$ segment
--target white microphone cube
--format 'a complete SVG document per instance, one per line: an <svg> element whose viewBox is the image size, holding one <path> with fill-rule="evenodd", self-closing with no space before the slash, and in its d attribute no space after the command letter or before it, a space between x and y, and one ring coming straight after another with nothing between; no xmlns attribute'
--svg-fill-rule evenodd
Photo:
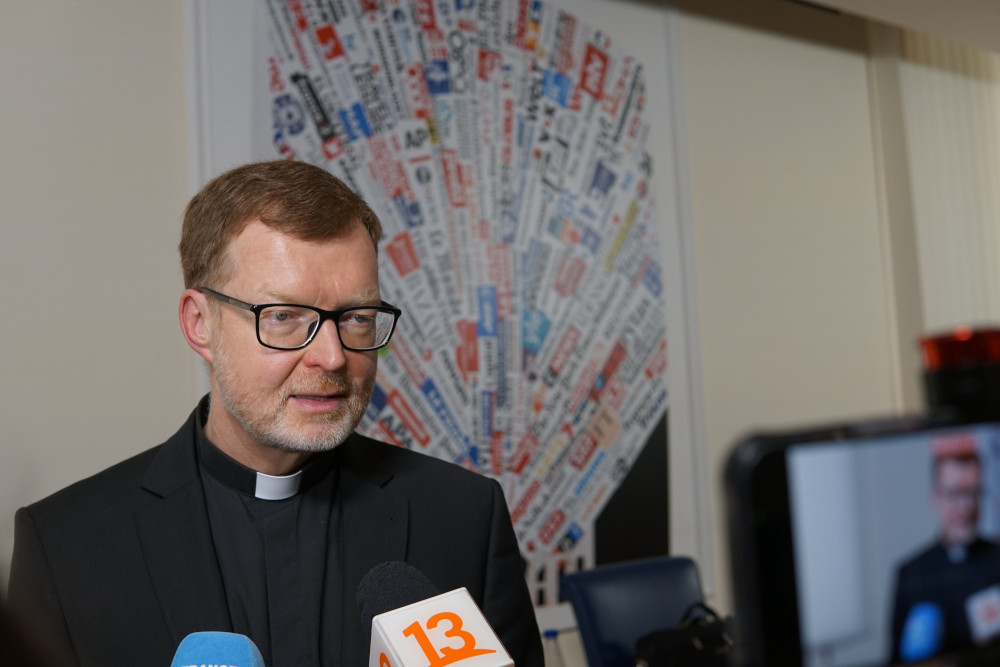
<svg viewBox="0 0 1000 667"><path fill-rule="evenodd" d="M372 635L369 667L510 667L515 665L466 588L461 588L375 616L372 621Z"/></svg>
<svg viewBox="0 0 1000 667"><path fill-rule="evenodd" d="M1000 634L1000 585L994 585L969 596L966 602L966 608L970 630L974 641L978 644L984 644Z"/></svg>

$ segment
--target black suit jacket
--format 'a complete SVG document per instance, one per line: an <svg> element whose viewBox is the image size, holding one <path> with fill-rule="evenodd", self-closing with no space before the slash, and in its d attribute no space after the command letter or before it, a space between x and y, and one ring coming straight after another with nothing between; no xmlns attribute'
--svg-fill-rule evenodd
<svg viewBox="0 0 1000 667"><path fill-rule="evenodd" d="M941 611L944 623L939 653L947 653L969 648L974 645L965 605L970 596L1000 582L1000 545L978 538L968 546L966 559L959 563L951 563L944 547L939 543L934 544L907 561L898 568L894 595L892 625L892 661L897 662L901 660L900 647L906 618L913 606L921 602L934 603Z"/></svg>
<svg viewBox="0 0 1000 667"><path fill-rule="evenodd" d="M8 599L11 610L38 623L69 664L98 667L116 664L168 665L180 641L192 631L233 631L212 539L194 445L197 411L170 440L17 512ZM326 597L339 602L341 623L323 634L324 665L367 665L370 638L364 632L356 604L356 589L361 578L378 563L403 560L422 571L442 592L466 586L519 667L542 666L540 639L509 514L498 483L446 462L353 434L336 452L343 546L342 578L328 577Z"/></svg>

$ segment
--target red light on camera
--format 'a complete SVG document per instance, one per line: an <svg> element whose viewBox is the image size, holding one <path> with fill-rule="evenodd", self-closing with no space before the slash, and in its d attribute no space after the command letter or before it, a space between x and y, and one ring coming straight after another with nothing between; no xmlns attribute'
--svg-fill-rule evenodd
<svg viewBox="0 0 1000 667"><path fill-rule="evenodd" d="M1000 363L1000 329L977 329L964 325L947 334L922 337L919 342L923 354L925 370L933 372L951 368L990 365Z"/></svg>

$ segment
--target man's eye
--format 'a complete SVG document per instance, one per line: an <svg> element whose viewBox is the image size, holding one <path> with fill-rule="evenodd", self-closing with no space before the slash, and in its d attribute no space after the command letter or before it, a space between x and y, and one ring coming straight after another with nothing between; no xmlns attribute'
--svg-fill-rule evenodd
<svg viewBox="0 0 1000 667"><path fill-rule="evenodd" d="M286 324L294 322L299 319L301 319L301 314L294 311L286 310L269 310L264 313L263 318L269 324Z"/></svg>
<svg viewBox="0 0 1000 667"><path fill-rule="evenodd" d="M350 316L350 320L352 324L369 325L374 321L374 315L366 311L354 311Z"/></svg>
<svg viewBox="0 0 1000 667"><path fill-rule="evenodd" d="M353 310L343 314L339 322L339 326L342 332L347 331L366 334L375 327L377 311L369 309L363 309L361 310Z"/></svg>

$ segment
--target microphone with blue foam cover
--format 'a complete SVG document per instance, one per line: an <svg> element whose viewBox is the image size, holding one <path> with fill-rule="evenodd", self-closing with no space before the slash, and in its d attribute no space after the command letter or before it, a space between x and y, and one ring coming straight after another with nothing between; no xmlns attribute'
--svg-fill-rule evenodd
<svg viewBox="0 0 1000 667"><path fill-rule="evenodd" d="M261 653L252 640L242 634L214 631L205 631L188 634L181 642L174 656L171 667L202 667L209 664L215 667L265 667Z"/></svg>
<svg viewBox="0 0 1000 667"><path fill-rule="evenodd" d="M940 650L943 637L944 622L943 613L939 606L930 602L920 602L913 606L908 613L902 629L899 649L900 657L903 662L915 662L928 659L936 655Z"/></svg>

